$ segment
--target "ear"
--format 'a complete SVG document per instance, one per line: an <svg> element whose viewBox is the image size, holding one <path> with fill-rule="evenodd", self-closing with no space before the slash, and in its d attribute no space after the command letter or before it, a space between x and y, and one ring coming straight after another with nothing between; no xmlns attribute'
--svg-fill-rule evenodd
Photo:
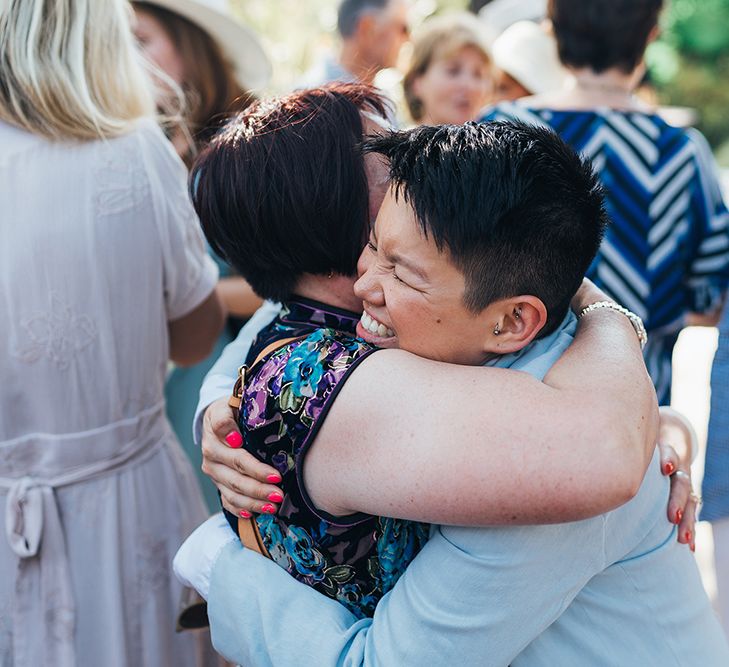
<svg viewBox="0 0 729 667"><path fill-rule="evenodd" d="M375 33L376 17L371 13L365 13L358 20L354 35L358 43L369 43L372 39Z"/></svg>
<svg viewBox="0 0 729 667"><path fill-rule="evenodd" d="M422 100L422 94L421 96L422 86L422 79L423 75L421 74L412 80L412 93L418 100Z"/></svg>
<svg viewBox="0 0 729 667"><path fill-rule="evenodd" d="M532 342L546 324L548 316L547 310L543 302L538 298L532 295L523 295L502 300L489 305L488 311L493 309L493 327L489 332L486 351L495 354L507 354L516 352L522 349Z"/></svg>

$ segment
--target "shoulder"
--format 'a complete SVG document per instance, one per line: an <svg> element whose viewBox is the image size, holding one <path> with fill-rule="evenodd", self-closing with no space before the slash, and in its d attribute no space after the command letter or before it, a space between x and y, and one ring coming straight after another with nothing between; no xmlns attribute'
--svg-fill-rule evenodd
<svg viewBox="0 0 729 667"><path fill-rule="evenodd" d="M283 370L283 381L292 383L294 390L298 393L313 395L322 389L321 385L330 388L340 382L356 363L377 349L359 338L330 329L319 329L304 338L286 345L279 354L286 358Z"/></svg>
<svg viewBox="0 0 729 667"><path fill-rule="evenodd" d="M502 102L490 107L486 107L482 112L479 122L506 121L519 121L533 125L548 126L552 113L549 109L538 109L532 108L518 101Z"/></svg>
<svg viewBox="0 0 729 667"><path fill-rule="evenodd" d="M299 414L308 421L316 419L326 404L358 364L378 349L357 338L331 329L319 329L304 337L289 341L263 358L262 363L252 368L253 373L246 385L246 403L262 406L271 399L275 401L276 409L283 412ZM249 411L249 421L252 415Z"/></svg>

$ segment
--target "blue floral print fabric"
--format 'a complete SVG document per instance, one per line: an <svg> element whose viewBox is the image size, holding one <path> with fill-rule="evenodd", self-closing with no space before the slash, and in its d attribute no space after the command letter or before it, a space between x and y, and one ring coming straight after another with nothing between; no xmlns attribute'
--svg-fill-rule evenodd
<svg viewBox="0 0 729 667"><path fill-rule="evenodd" d="M309 301L297 300L283 305L282 314L260 333L248 355L248 363L255 361L261 350L277 340L293 337L299 338L273 351L250 369L244 391L239 421L246 449L279 471L284 498L277 515L258 515L257 520L262 539L274 561L299 580L343 604L359 618L372 616L378 600L392 587L427 540L428 525L361 513L337 518L315 507L305 489L302 472L304 458L333 400L353 369L377 349L353 335L358 316ZM230 524L237 533L237 518L226 512Z"/></svg>

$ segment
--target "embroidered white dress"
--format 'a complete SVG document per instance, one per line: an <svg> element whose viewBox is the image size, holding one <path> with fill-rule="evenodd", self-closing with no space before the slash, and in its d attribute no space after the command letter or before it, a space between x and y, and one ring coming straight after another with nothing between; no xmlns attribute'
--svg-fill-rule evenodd
<svg viewBox="0 0 729 667"><path fill-rule="evenodd" d="M213 291L218 271L206 255L199 226L187 196L185 169L153 121L143 121L131 134L112 140L81 143L51 142L0 122L0 505L0 666L190 666L200 659L199 637L173 631L181 590L171 570L172 557L186 535L207 516L194 475L164 417L163 390L168 354L168 322L191 312Z"/></svg>

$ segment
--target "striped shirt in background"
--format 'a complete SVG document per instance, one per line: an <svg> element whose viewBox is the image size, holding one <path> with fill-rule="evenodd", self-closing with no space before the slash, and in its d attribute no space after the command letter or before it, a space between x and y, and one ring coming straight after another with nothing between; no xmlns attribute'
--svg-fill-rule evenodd
<svg viewBox="0 0 729 667"><path fill-rule="evenodd" d="M551 127L570 145L592 161L606 190L606 206L612 221L597 257L587 275L614 299L637 314L644 320L650 338L643 352L661 404L670 404L672 352L687 312L706 313L716 308L726 287L729 270L729 214L723 201L716 171L708 146L700 132L672 127L656 115L632 111L596 110L570 111L529 108L518 101L496 105L481 120L517 120Z"/></svg>

